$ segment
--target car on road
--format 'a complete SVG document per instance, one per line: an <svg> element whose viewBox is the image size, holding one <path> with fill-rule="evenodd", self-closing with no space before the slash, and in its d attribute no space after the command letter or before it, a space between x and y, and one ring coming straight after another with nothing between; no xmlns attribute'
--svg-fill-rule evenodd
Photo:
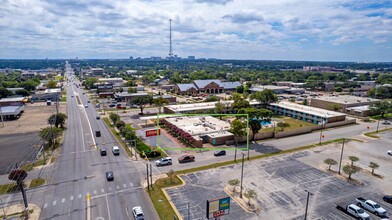
<svg viewBox="0 0 392 220"><path fill-rule="evenodd" d="M105 148L100 148L100 155L102 156L106 156L107 154L107 152Z"/></svg>
<svg viewBox="0 0 392 220"><path fill-rule="evenodd" d="M390 151L387 151L387 154L391 156L392 156L392 150L388 150Z"/></svg>
<svg viewBox="0 0 392 220"><path fill-rule="evenodd" d="M96 116L96 119L99 120L100 118L100 116Z"/></svg>
<svg viewBox="0 0 392 220"><path fill-rule="evenodd" d="M96 108L100 108L100 104L96 104L95 108L96 106Z"/></svg>
<svg viewBox="0 0 392 220"><path fill-rule="evenodd" d="M158 166L171 165L172 163L172 158L168 157L163 157L165 158L160 158L160 159L156 161L156 166Z"/></svg>
<svg viewBox="0 0 392 220"><path fill-rule="evenodd" d="M109 107L112 108L117 106L114 104L110 104Z"/></svg>
<svg viewBox="0 0 392 220"><path fill-rule="evenodd" d="M381 124L386 125L390 125L392 124L388 121L385 121L385 120L381 122Z"/></svg>
<svg viewBox="0 0 392 220"><path fill-rule="evenodd" d="M75 96L71 95L71 99L72 98Z"/></svg>
<svg viewBox="0 0 392 220"><path fill-rule="evenodd" d="M85 93L82 94L85 95Z"/></svg>
<svg viewBox="0 0 392 220"><path fill-rule="evenodd" d="M195 157L192 155L184 155L178 158L178 162L181 163L191 162L195 161Z"/></svg>
<svg viewBox="0 0 392 220"><path fill-rule="evenodd" d="M101 136L101 132L99 131L95 131L95 135L96 137L100 137Z"/></svg>
<svg viewBox="0 0 392 220"><path fill-rule="evenodd" d="M384 201L389 203L392 204L392 195L385 195L383 198Z"/></svg>
<svg viewBox="0 0 392 220"><path fill-rule="evenodd" d="M114 176L112 171L108 171L107 173L106 171L106 177L107 181L113 181L114 180Z"/></svg>
<svg viewBox="0 0 392 220"><path fill-rule="evenodd" d="M144 220L144 214L142 208L140 206L136 206L132 208L132 213L135 220Z"/></svg>
<svg viewBox="0 0 392 220"><path fill-rule="evenodd" d="M85 108L88 108L88 105L86 103Z"/></svg>
<svg viewBox="0 0 392 220"><path fill-rule="evenodd" d="M214 156L222 156L226 155L226 151L224 150L219 150L214 152Z"/></svg>
<svg viewBox="0 0 392 220"><path fill-rule="evenodd" d="M118 146L113 146L112 149L113 154L116 156L116 155L120 155L120 150Z"/></svg>
<svg viewBox="0 0 392 220"><path fill-rule="evenodd" d="M90 100L88 100L87 103L90 103Z"/></svg>

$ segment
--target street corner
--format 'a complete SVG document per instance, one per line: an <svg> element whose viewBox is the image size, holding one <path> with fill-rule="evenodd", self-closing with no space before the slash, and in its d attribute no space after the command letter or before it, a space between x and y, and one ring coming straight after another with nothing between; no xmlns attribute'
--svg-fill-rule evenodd
<svg viewBox="0 0 392 220"><path fill-rule="evenodd" d="M1 216L5 219L18 217L22 219L24 217L29 216L25 219L34 220L38 220L41 212L41 208L37 205L32 203L29 203L29 207L26 209L25 209L23 204L19 204L13 205L6 207L4 207L4 212ZM5 213L5 217L4 215Z"/></svg>

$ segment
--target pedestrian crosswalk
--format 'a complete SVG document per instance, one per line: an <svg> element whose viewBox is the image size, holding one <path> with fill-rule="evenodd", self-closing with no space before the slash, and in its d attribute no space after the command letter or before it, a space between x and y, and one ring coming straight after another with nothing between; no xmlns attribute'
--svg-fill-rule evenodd
<svg viewBox="0 0 392 220"><path fill-rule="evenodd" d="M76 200L85 199L86 197L84 196L91 193L89 192L85 192L87 193L81 193L74 195L70 195L69 197L65 197L61 198L48 202L44 203L43 208L44 209L46 209L50 207L50 203L53 207L54 206L58 205L58 203L65 203L68 201L72 201ZM114 189L111 187L106 188L108 189L102 188L99 190L95 190L91 191L94 193L91 195L96 195L94 196L99 197L101 196L98 194L111 193L117 193L117 191L121 192L127 189L137 188L141 188L139 187L134 187L134 184L132 183L128 183L130 184L116 185L115 188L117 190L112 190ZM69 200L66 199L69 198Z"/></svg>

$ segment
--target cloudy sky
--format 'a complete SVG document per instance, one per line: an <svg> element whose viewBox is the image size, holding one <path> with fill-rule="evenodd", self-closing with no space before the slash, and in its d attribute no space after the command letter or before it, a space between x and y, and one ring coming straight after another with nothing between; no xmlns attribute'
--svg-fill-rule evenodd
<svg viewBox="0 0 392 220"><path fill-rule="evenodd" d="M161 56L166 57L169 51L169 19L172 19L173 53L183 57L191 55L207 58L270 60L362 61L367 62L392 61L392 1L376 0L137 0L0 0L0 58L117 58Z"/></svg>

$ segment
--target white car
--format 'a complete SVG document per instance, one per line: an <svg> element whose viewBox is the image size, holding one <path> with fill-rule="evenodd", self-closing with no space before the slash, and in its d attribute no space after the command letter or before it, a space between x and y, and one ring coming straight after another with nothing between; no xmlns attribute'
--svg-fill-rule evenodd
<svg viewBox="0 0 392 220"><path fill-rule="evenodd" d="M171 165L172 163L172 159L169 157L166 157L162 158L156 161L156 166Z"/></svg>
<svg viewBox="0 0 392 220"><path fill-rule="evenodd" d="M388 121L384 121L380 124L386 125L390 125L392 124Z"/></svg>
<svg viewBox="0 0 392 220"><path fill-rule="evenodd" d="M144 214L142 208L140 206L136 206L132 208L132 212L135 220L144 220Z"/></svg>
<svg viewBox="0 0 392 220"><path fill-rule="evenodd" d="M387 150L387 154L391 156L392 156L392 150L388 151Z"/></svg>

